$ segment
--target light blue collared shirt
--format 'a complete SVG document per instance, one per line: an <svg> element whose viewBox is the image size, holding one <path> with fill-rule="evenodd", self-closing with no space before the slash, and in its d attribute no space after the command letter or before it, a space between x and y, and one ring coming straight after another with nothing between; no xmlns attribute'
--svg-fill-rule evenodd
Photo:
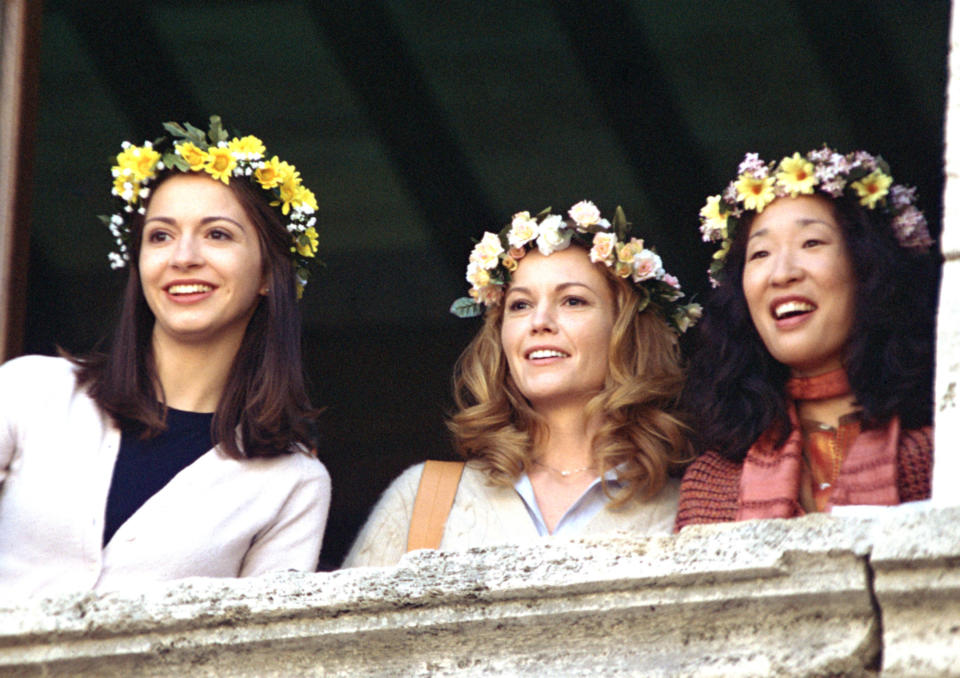
<svg viewBox="0 0 960 678"><path fill-rule="evenodd" d="M581 533L586 524L608 504L610 499L603 490L601 478L597 477L572 504L558 521L552 534L557 535L572 536ZM546 525L536 500L534 490L527 474L523 473L514 484L515 489L522 499L531 518L540 536L547 536L551 534ZM604 475L610 488L614 491L622 486L618 480L616 469L610 469Z"/></svg>

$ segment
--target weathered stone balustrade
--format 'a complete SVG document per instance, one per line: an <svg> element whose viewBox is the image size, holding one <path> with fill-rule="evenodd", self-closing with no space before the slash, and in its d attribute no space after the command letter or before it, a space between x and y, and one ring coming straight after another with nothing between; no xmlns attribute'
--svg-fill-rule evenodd
<svg viewBox="0 0 960 678"><path fill-rule="evenodd" d="M883 509L872 518L816 516L790 521L766 521L689 528L677 537L547 541L535 546L508 546L458 553L420 552L408 555L399 566L313 574L287 573L250 580L192 580L120 593L72 595L14 607L0 602L0 676L450 676L696 675L700 676L839 675L928 676L960 675L960 508L936 509Z"/></svg>

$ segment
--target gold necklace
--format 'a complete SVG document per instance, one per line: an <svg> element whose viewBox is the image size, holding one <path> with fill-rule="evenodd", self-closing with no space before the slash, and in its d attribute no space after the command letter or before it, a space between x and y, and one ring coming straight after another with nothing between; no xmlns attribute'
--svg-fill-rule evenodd
<svg viewBox="0 0 960 678"><path fill-rule="evenodd" d="M538 460L534 460L534 464L556 473L565 478L569 476L593 469L593 465L590 465L578 468L566 470L562 469L558 469L548 465Z"/></svg>

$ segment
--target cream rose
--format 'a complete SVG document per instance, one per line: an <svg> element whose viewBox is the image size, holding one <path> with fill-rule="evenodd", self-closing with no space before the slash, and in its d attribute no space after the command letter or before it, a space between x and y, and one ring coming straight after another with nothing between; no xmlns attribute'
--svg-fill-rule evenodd
<svg viewBox="0 0 960 678"><path fill-rule="evenodd" d="M498 265L499 261L498 257L504 250L498 235L490 232L485 232L482 239L475 247L470 257L470 262L478 262L483 269L493 269Z"/></svg>
<svg viewBox="0 0 960 678"><path fill-rule="evenodd" d="M558 215L550 215L543 220L540 224L539 233L536 243L539 250L543 255L548 256L554 252L566 249L569 246L572 235L572 231L563 227L564 225L563 219Z"/></svg>
<svg viewBox="0 0 960 678"><path fill-rule="evenodd" d="M608 265L613 264L615 248L617 242L616 235L612 233L597 233L593 239L593 244L590 253L590 258L593 263L603 263Z"/></svg>
<svg viewBox="0 0 960 678"><path fill-rule="evenodd" d="M633 264L633 273L632 277L635 282L638 282L652 278L657 278L663 276L662 260L658 255L650 250L644 249L634 257Z"/></svg>
<svg viewBox="0 0 960 678"><path fill-rule="evenodd" d="M514 216L507 238L511 248L522 248L537 237L538 233L538 223L533 219L529 218L529 213L525 212L521 212Z"/></svg>
<svg viewBox="0 0 960 678"><path fill-rule="evenodd" d="M597 225L607 229L610 225L608 221L602 218L599 209L590 201L583 200L571 207L568 214L575 223L579 229L585 229L590 226Z"/></svg>

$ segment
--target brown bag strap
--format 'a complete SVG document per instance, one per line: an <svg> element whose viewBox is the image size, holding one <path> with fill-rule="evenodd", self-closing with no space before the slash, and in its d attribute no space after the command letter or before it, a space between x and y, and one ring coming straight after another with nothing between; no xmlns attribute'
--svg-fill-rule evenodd
<svg viewBox="0 0 960 678"><path fill-rule="evenodd" d="M435 549L439 546L447 519L455 497L464 466L464 462L449 462L430 460L425 462L413 508L407 543L407 551L418 549Z"/></svg>

